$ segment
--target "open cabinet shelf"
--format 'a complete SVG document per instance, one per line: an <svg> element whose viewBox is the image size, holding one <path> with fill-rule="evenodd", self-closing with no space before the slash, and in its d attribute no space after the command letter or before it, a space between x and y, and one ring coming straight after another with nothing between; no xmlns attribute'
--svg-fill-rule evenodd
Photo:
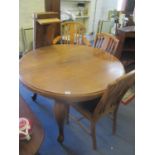
<svg viewBox="0 0 155 155"><path fill-rule="evenodd" d="M60 19L56 18L50 18L46 19L38 19L37 22L41 25L46 25L54 23L60 23L62 21Z"/></svg>

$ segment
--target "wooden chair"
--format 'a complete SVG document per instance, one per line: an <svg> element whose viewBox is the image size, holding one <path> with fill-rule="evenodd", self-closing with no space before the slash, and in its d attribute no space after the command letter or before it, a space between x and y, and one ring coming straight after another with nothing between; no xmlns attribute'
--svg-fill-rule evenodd
<svg viewBox="0 0 155 155"><path fill-rule="evenodd" d="M84 44L90 46L91 46L90 42L88 41L84 35L85 29L84 25L80 23L72 21L73 22L65 22L61 24L61 36L57 36L52 42L52 44L57 44L59 42L62 44L77 44L79 45Z"/></svg>
<svg viewBox="0 0 155 155"><path fill-rule="evenodd" d="M134 70L130 72L114 81L107 86L107 88L103 94L101 98L99 98L89 101L78 103L72 103L72 106L86 118L90 121L90 134L92 138L93 144L93 149L96 149L96 124L99 119L103 116L110 113L113 115L113 129L112 127L113 134L115 133L116 129L116 125L117 113L120 102L124 95L130 87L134 84L135 78L135 72ZM78 118L78 123L81 125Z"/></svg>
<svg viewBox="0 0 155 155"><path fill-rule="evenodd" d="M107 52L109 52L111 54L115 55L115 53L118 47L119 41L116 37L110 34L106 33L98 33L96 36L95 42L94 43L94 47L96 48L100 48Z"/></svg>

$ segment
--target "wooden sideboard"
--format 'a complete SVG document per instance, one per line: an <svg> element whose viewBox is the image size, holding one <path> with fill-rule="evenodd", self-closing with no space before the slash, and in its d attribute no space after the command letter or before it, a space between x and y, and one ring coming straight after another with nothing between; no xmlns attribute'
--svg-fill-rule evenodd
<svg viewBox="0 0 155 155"><path fill-rule="evenodd" d="M60 0L45 0L44 2L45 8L45 12L41 12L41 13L38 12L33 14L33 49L35 49L41 47L50 45L52 41L56 36L60 35Z"/></svg>
<svg viewBox="0 0 155 155"><path fill-rule="evenodd" d="M118 29L118 34L117 36L120 41L120 42L117 53L116 54L117 57L122 61L125 66L125 67L131 64L134 64L135 62L135 27L133 26L129 26L127 27L123 27L125 28Z"/></svg>
<svg viewBox="0 0 155 155"><path fill-rule="evenodd" d="M34 13L33 16L33 49L34 49L45 46L51 45L53 39L58 35L59 35L60 31L59 26L60 28L60 21L58 12L42 12L40 13Z"/></svg>

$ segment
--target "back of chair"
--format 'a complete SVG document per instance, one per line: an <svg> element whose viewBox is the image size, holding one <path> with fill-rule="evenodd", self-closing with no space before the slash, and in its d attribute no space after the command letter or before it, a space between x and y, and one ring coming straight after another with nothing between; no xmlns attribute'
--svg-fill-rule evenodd
<svg viewBox="0 0 155 155"><path fill-rule="evenodd" d="M106 33L98 33L96 36L95 42L94 43L94 47L96 48L100 48L107 52L109 52L111 54L115 55L115 53L117 49L119 42L119 40L114 36L110 34Z"/></svg>
<svg viewBox="0 0 155 155"><path fill-rule="evenodd" d="M99 118L102 115L110 112L114 112L118 107L121 100L129 88L134 84L135 78L135 72L134 70L130 72L119 78L112 83L108 85L108 86L102 97L99 102L94 112L94 116L95 118Z"/></svg>
<svg viewBox="0 0 155 155"><path fill-rule="evenodd" d="M84 36L85 26L84 28L83 24L76 22L64 22L63 24L62 22L61 29L62 43L67 44L82 44L83 34Z"/></svg>

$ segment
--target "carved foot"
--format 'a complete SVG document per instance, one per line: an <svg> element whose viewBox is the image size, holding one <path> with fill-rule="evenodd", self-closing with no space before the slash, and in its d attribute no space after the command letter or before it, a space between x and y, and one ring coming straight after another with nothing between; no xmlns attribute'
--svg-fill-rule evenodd
<svg viewBox="0 0 155 155"><path fill-rule="evenodd" d="M57 139L57 140L59 143L63 143L64 139L64 136L60 135L59 135Z"/></svg>
<svg viewBox="0 0 155 155"><path fill-rule="evenodd" d="M35 101L37 97L37 94L35 92L32 96L32 100Z"/></svg>

